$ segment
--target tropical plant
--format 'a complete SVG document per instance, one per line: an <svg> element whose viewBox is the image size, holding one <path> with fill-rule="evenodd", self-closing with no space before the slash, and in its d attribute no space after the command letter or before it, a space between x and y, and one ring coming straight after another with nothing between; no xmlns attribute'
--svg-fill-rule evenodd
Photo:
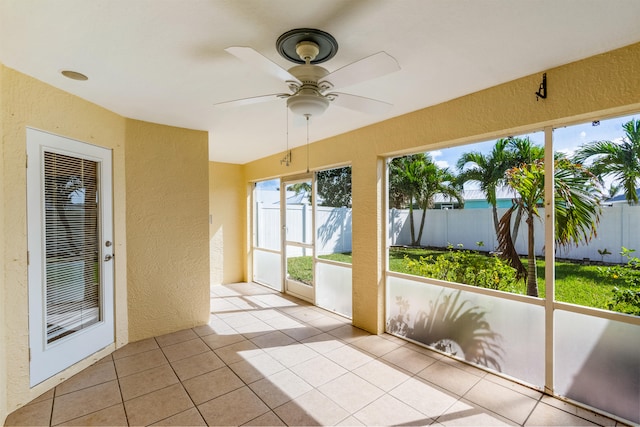
<svg viewBox="0 0 640 427"><path fill-rule="evenodd" d="M627 201L631 204L638 204L638 196L636 188L640 180L640 120L632 119L622 125L625 135L620 142L606 140L594 141L581 146L574 155L574 163L584 163L591 159L592 163L590 168L594 174L601 178L609 176L613 178L615 182L622 186Z"/></svg>
<svg viewBox="0 0 640 427"><path fill-rule="evenodd" d="M433 207L436 195L440 194L455 200L462 205L463 201L460 187L454 175L446 168L440 168L428 154L422 153L413 155L395 158L389 163L390 175L389 179L391 204L397 207L408 206L409 210L410 229L412 246L419 246L424 228L426 210ZM419 229L416 233L413 215L414 206L421 209L422 213Z"/></svg>
<svg viewBox="0 0 640 427"><path fill-rule="evenodd" d="M503 257L508 260L521 278L526 278L527 295L538 297L534 231L535 222L539 217L538 205L545 200L544 175L544 160L537 160L531 163L512 168L507 173L507 183L519 194L514 204L501 218L498 237L499 247ZM560 246L576 245L589 242L595 234L601 211L600 204L601 195L596 177L585 168L557 154L554 164L555 243ZM528 230L527 268L525 269L514 247L509 226L512 213L519 208L525 213Z"/></svg>
<svg viewBox="0 0 640 427"><path fill-rule="evenodd" d="M475 182L479 184L480 189L485 195L487 202L491 205L492 209L494 228L497 235L498 227L497 198L496 193L497 189L506 185L504 175L507 169L512 166L508 160L508 153L506 149L509 142L508 139L498 139L489 155L476 151L463 153L457 162L458 176L458 180L461 185L467 182Z"/></svg>

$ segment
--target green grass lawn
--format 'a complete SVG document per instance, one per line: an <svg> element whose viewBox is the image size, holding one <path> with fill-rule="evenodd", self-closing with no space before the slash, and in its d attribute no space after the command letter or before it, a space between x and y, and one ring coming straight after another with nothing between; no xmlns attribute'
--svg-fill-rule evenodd
<svg viewBox="0 0 640 427"><path fill-rule="evenodd" d="M611 300L614 287L621 287L621 283L611 278L604 277L598 273L598 266L562 261L557 261L555 265L556 287L555 292L557 301L597 308L608 309L608 304ZM448 251L445 250L419 248L391 248L389 252L389 270L395 272L415 274L406 267L405 257L419 261L421 257L438 256ZM310 284L312 280L312 257L298 257L288 259L289 273L291 277ZM545 297L545 260L537 260L539 297ZM320 258L342 262L351 263L351 253L342 253L322 256ZM524 282L519 282L520 289L517 293L526 294ZM522 261L526 266L526 258ZM486 256L481 254L477 256Z"/></svg>

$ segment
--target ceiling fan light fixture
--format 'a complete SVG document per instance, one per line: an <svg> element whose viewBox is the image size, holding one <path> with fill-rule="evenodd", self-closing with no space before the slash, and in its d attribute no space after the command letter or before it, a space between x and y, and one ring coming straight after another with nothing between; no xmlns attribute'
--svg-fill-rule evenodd
<svg viewBox="0 0 640 427"><path fill-rule="evenodd" d="M292 113L302 116L319 116L326 110L330 102L326 97L315 93L299 93L288 98L287 99L287 106Z"/></svg>

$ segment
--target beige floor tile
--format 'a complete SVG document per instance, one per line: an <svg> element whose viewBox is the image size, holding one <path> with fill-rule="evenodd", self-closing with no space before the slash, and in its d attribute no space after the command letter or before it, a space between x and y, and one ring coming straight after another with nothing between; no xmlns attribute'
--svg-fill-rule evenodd
<svg viewBox="0 0 640 427"><path fill-rule="evenodd" d="M555 407L539 402L524 424L526 426L592 426L601 425L561 410Z"/></svg>
<svg viewBox="0 0 640 427"><path fill-rule="evenodd" d="M374 360L352 371L355 374L359 376L385 391L389 391L411 378L411 374L394 365L377 360Z"/></svg>
<svg viewBox="0 0 640 427"><path fill-rule="evenodd" d="M137 397L166 387L175 384L179 381L172 368L168 365L163 365L158 367L149 369L135 374L130 375L120 379L120 388L124 402Z"/></svg>
<svg viewBox="0 0 640 427"><path fill-rule="evenodd" d="M246 340L246 338L240 334L233 330L233 333L227 334L212 334L204 336L201 339L213 350L220 348Z"/></svg>
<svg viewBox="0 0 640 427"><path fill-rule="evenodd" d="M290 369L308 383L314 387L318 387L347 373L348 371L334 362L323 356L317 356L307 361L292 367Z"/></svg>
<svg viewBox="0 0 640 427"><path fill-rule="evenodd" d="M164 364L168 364L168 361L162 352L159 348L157 349L148 351L143 353L139 353L125 358L115 360L116 371L119 378L122 378L128 375L134 374L145 370L160 366Z"/></svg>
<svg viewBox="0 0 640 427"><path fill-rule="evenodd" d="M462 396L474 385L482 379L470 373L440 361L437 361L418 373L418 376L438 386L456 394Z"/></svg>
<svg viewBox="0 0 640 427"><path fill-rule="evenodd" d="M53 399L55 394L55 388L53 388L48 391L42 394L36 398L32 400L29 404L38 403L46 400Z"/></svg>
<svg viewBox="0 0 640 427"><path fill-rule="evenodd" d="M197 409L193 407L177 414L173 416L157 422L152 426L205 426L207 425Z"/></svg>
<svg viewBox="0 0 640 427"><path fill-rule="evenodd" d="M376 335L370 335L354 341L352 345L357 348L359 348L378 357L380 357L400 347L399 345L391 341Z"/></svg>
<svg viewBox="0 0 640 427"><path fill-rule="evenodd" d="M60 425L65 426L128 426L128 423L123 404L118 404L92 413L66 422Z"/></svg>
<svg viewBox="0 0 640 427"><path fill-rule="evenodd" d="M212 315L210 320L208 324L199 326L192 328L192 329L197 335L202 337L213 334L233 334L234 330L227 324L222 320Z"/></svg>
<svg viewBox="0 0 640 427"><path fill-rule="evenodd" d="M353 347L349 345L345 345L329 352L323 355L332 360L341 366L348 370L353 370L365 364L375 360L373 356Z"/></svg>
<svg viewBox="0 0 640 427"><path fill-rule="evenodd" d="M242 387L245 385L232 370L227 367L223 367L214 371L192 378L183 382L184 387L193 401L197 405Z"/></svg>
<svg viewBox="0 0 640 427"><path fill-rule="evenodd" d="M327 353L338 348L346 345L346 343L331 335L327 333L323 333L308 338L300 341L318 353L323 354Z"/></svg>
<svg viewBox="0 0 640 427"><path fill-rule="evenodd" d="M488 409L491 411L522 425L527 419L537 404L538 400L498 384L486 380L482 380L475 385L464 395L464 399Z"/></svg>
<svg viewBox="0 0 640 427"><path fill-rule="evenodd" d="M349 413L323 394L315 389L275 409L274 412L288 425L302 426L317 425L333 425L348 417Z"/></svg>
<svg viewBox="0 0 640 427"><path fill-rule="evenodd" d="M334 425L339 426L343 426L347 427L354 426L364 426L364 424L359 421L359 420L352 416L350 416Z"/></svg>
<svg viewBox="0 0 640 427"><path fill-rule="evenodd" d="M55 425L110 407L122 402L119 386L117 381L112 381L66 394L55 398L53 408L51 424Z"/></svg>
<svg viewBox="0 0 640 427"><path fill-rule="evenodd" d="M296 342L294 339L280 331L274 331L251 339L252 342L259 347L265 349L265 350L284 346L292 344Z"/></svg>
<svg viewBox="0 0 640 427"><path fill-rule="evenodd" d="M131 343L128 344L115 351L112 355L114 360L134 355L140 353L149 351L155 349L159 348L157 343L154 338L147 339Z"/></svg>
<svg viewBox="0 0 640 427"><path fill-rule="evenodd" d="M209 350L209 351L170 363L171 365L182 382L188 379L214 370L223 367L225 364L214 352Z"/></svg>
<svg viewBox="0 0 640 427"><path fill-rule="evenodd" d="M35 403L31 403L16 410L10 414L5 421L5 426L50 426L53 401L53 399L47 399Z"/></svg>
<svg viewBox="0 0 640 427"><path fill-rule="evenodd" d="M365 425L371 426L374 425L427 425L431 424L433 420L408 405L389 395L384 395L361 410L354 414L355 418Z"/></svg>
<svg viewBox="0 0 640 427"><path fill-rule="evenodd" d="M190 340L181 342L181 343L170 345L163 347L162 350L169 362L172 362L192 356L210 351L210 348L199 338Z"/></svg>
<svg viewBox="0 0 640 427"><path fill-rule="evenodd" d="M541 402L562 410L569 413L588 420L596 424L604 426L614 426L618 425L622 426L625 424L618 423L614 420L601 414L596 413L588 409L576 406L564 400L558 399L547 395L543 395Z"/></svg>
<svg viewBox="0 0 640 427"><path fill-rule="evenodd" d="M323 333L323 331L307 324L304 327L288 329L284 330L284 333L296 340L301 341L305 339L313 336L318 335Z"/></svg>
<svg viewBox="0 0 640 427"><path fill-rule="evenodd" d="M456 403L459 397L443 390L424 380L414 377L396 387L389 394L406 404L419 411L428 417L435 419Z"/></svg>
<svg viewBox="0 0 640 427"><path fill-rule="evenodd" d="M331 334L346 342L351 343L355 341L371 334L363 330L353 326L349 324L346 324L328 332Z"/></svg>
<svg viewBox="0 0 640 427"><path fill-rule="evenodd" d="M286 367L291 367L304 362L319 355L313 350L304 344L298 343L296 344L292 344L285 347L281 347L269 349L264 349L267 353Z"/></svg>
<svg viewBox="0 0 640 427"><path fill-rule="evenodd" d="M308 325L312 326L324 332L330 331L347 324L347 319L338 319L333 317L327 316L322 316L318 318L308 321Z"/></svg>
<svg viewBox="0 0 640 427"><path fill-rule="evenodd" d="M215 350L215 354L227 364L231 364L243 360L247 360L263 353L263 350L259 348L249 340L245 340Z"/></svg>
<svg viewBox="0 0 640 427"><path fill-rule="evenodd" d="M317 311L313 309L313 306L308 306L301 310L292 310L287 313L292 317L305 323L308 323L309 321L323 317L323 313Z"/></svg>
<svg viewBox="0 0 640 427"><path fill-rule="evenodd" d="M250 339L264 335L274 331L275 330L273 327L262 321L258 321L253 323L241 326L235 328L238 333L242 334L245 338Z"/></svg>
<svg viewBox="0 0 640 427"><path fill-rule="evenodd" d="M244 426L287 426L273 411L270 411L244 424Z"/></svg>
<svg viewBox="0 0 640 427"><path fill-rule="evenodd" d="M219 314L219 317L223 320L230 326L235 329L238 327L249 325L261 321L255 317L248 312L238 312L236 308L236 311L229 313Z"/></svg>
<svg viewBox="0 0 640 427"><path fill-rule="evenodd" d="M318 390L330 398L350 413L354 413L363 408L383 395L384 391L358 376L350 372L333 380L319 387Z"/></svg>
<svg viewBox="0 0 640 427"><path fill-rule="evenodd" d="M170 417L193 407L193 403L181 384L176 384L166 388L135 398L124 403L126 412L130 425L135 426L148 425Z"/></svg>
<svg viewBox="0 0 640 427"><path fill-rule="evenodd" d="M286 369L283 365L266 353L264 353L249 359L234 363L228 366L247 384L249 384L263 378Z"/></svg>
<svg viewBox="0 0 640 427"><path fill-rule="evenodd" d="M269 409L247 386L239 389L197 406L208 425L241 425L255 419L260 416L269 412Z"/></svg>
<svg viewBox="0 0 640 427"><path fill-rule="evenodd" d="M298 320L281 313L279 316L263 320L275 329L280 331L284 331L290 329L302 328L306 326L304 323Z"/></svg>
<svg viewBox="0 0 640 427"><path fill-rule="evenodd" d="M459 400L442 415L437 418L436 422L441 425L448 426L468 426L472 427L479 426L513 426L518 425L512 421L502 417L488 410L463 400Z"/></svg>
<svg viewBox="0 0 640 427"><path fill-rule="evenodd" d="M194 339L198 337L196 333L191 329L182 330L160 336L155 338L157 342L160 347L164 347L176 344L182 342Z"/></svg>
<svg viewBox="0 0 640 427"><path fill-rule="evenodd" d="M65 394L92 386L114 380L117 378L114 364L112 363L97 363L85 369L57 386L55 390L57 396Z"/></svg>
<svg viewBox="0 0 640 427"><path fill-rule="evenodd" d="M436 362L436 359L419 352L405 346L402 346L384 355L382 359L415 374L421 371L430 365Z"/></svg>
<svg viewBox="0 0 640 427"><path fill-rule="evenodd" d="M284 370L272 375L267 378L257 381L249 385L253 392L257 395L271 408L275 408L313 389L313 387L289 370Z"/></svg>

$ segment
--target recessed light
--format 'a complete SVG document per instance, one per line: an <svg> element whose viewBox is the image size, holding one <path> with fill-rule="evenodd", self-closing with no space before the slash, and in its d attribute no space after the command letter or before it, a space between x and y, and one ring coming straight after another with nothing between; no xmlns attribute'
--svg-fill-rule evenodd
<svg viewBox="0 0 640 427"><path fill-rule="evenodd" d="M71 79L80 81L84 81L89 80L87 76L81 73L74 71L68 70L64 70L60 73L64 76Z"/></svg>

